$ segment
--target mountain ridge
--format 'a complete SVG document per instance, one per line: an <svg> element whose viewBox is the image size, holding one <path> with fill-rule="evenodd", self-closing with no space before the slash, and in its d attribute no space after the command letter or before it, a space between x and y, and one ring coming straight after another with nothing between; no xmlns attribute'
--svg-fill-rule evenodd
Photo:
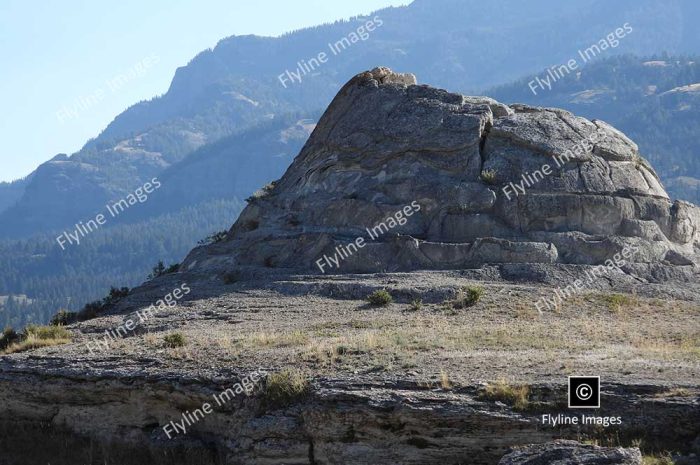
<svg viewBox="0 0 700 465"><path fill-rule="evenodd" d="M576 47L590 45L620 25L627 16L640 33L608 52L669 50L682 52L691 47L694 29L675 27L699 11L689 0L675 0L661 8L652 0L618 2L612 8L597 0L587 0L583 6L586 15L596 27L582 31L569 27L581 19L579 7L557 5L550 0L541 0L526 7L510 0L492 11L476 8L477 2L464 3L444 0L438 9L418 1L406 7L383 9L372 14L385 15L383 26L373 31L370 39L357 43L320 69L318 76L307 76L303 84L284 89L275 78L296 60L317 54L328 42L343 37L358 19L302 30L279 38L237 37L223 39L210 51L201 52L186 66L178 69L168 91L163 96L134 105L117 117L104 131L70 159L91 164L97 169L49 165L42 168L48 175L41 180L56 178L68 180L77 187L67 195L56 182L33 186L12 212L0 213L0 236L11 237L60 228L89 215L94 205L81 205L80 198L113 198L126 193L129 178L142 182L206 143L245 129L271 114L315 111L326 106L337 88L360 69L368 69L380 62L398 69L413 69L434 85L466 92L515 79L528 71L550 65L552 59L564 59L574 53ZM528 37L527 41L515 39L516 49L494 49L495 38L505 33L509 36ZM551 12L538 18L516 14L533 8ZM114 159L133 168L119 172L108 159ZM74 207L61 212L55 199L62 198ZM469 68L466 60L458 56L480 61L479 68ZM435 33L426 40L415 33L432 29ZM25 216L25 211L38 208L45 210ZM478 43L491 43L487 53ZM647 19L649 11L653 11L654 22ZM566 33L569 41L557 40ZM471 22L464 21L466 11ZM504 28L504 20L513 22Z"/></svg>

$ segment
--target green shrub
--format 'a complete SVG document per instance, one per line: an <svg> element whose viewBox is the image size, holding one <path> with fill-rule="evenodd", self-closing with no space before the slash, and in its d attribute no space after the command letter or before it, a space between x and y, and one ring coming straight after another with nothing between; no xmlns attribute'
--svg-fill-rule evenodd
<svg viewBox="0 0 700 465"><path fill-rule="evenodd" d="M467 286L467 287L459 289L456 294L455 299L451 303L453 308L460 309L476 305L484 294L484 289L479 286Z"/></svg>
<svg viewBox="0 0 700 465"><path fill-rule="evenodd" d="M262 199L271 195L273 191L277 181L273 181L262 188L254 192L251 196L246 199L246 202L254 202L255 200Z"/></svg>
<svg viewBox="0 0 700 465"><path fill-rule="evenodd" d="M113 305L117 303L123 299L123 298L127 297L130 291L129 287L125 287L119 288L111 287L109 292L107 296L103 300L103 306Z"/></svg>
<svg viewBox="0 0 700 465"><path fill-rule="evenodd" d="M166 335L163 339L166 347L171 348L184 347L187 343L185 337L182 333L177 332L170 334Z"/></svg>
<svg viewBox="0 0 700 465"><path fill-rule="evenodd" d="M378 306L386 306L390 304L393 300L393 299L387 290L381 289L383 290L377 290L370 294L367 299L371 305Z"/></svg>
<svg viewBox="0 0 700 465"><path fill-rule="evenodd" d="M241 277L241 276L240 272L236 271L232 271L234 272L229 272L225 273L222 277L224 284L229 285L233 284L239 281Z"/></svg>
<svg viewBox="0 0 700 465"><path fill-rule="evenodd" d="M91 302L85 305L81 311L76 314L71 322L78 321L83 321L97 317L101 313L108 309L110 307L115 305L129 294L130 290L128 287L117 288L115 287L111 287L108 295L100 301L100 300Z"/></svg>
<svg viewBox="0 0 700 465"><path fill-rule="evenodd" d="M410 303L409 309L412 311L417 311L421 310L423 305L422 300L423 299L417 298Z"/></svg>
<svg viewBox="0 0 700 465"><path fill-rule="evenodd" d="M198 241L198 245L205 245L217 243L224 241L227 237L227 231L219 231L210 235L205 238Z"/></svg>
<svg viewBox="0 0 700 465"><path fill-rule="evenodd" d="M50 325L57 326L61 325L62 326L70 324L77 321L77 313L65 310L66 309L61 309L53 316L50 322Z"/></svg>
<svg viewBox="0 0 700 465"><path fill-rule="evenodd" d="M77 317L79 321L83 321L97 317L100 312L102 311L103 307L103 301L95 301L89 303L84 306L82 310L78 313Z"/></svg>
<svg viewBox="0 0 700 465"><path fill-rule="evenodd" d="M481 172L481 176L480 177L482 181L488 184L493 185L497 183L497 172L494 170L485 170Z"/></svg>
<svg viewBox="0 0 700 465"><path fill-rule="evenodd" d="M657 455L644 455L642 459L642 465L674 465L674 461L672 456L667 452Z"/></svg>
<svg viewBox="0 0 700 465"><path fill-rule="evenodd" d="M170 266L166 267L162 261L159 261L156 266L153 267L151 272L146 279L151 280L164 275L177 272L179 269L179 263L171 264Z"/></svg>
<svg viewBox="0 0 700 465"><path fill-rule="evenodd" d="M17 343L20 339L20 335L11 327L6 327L0 335L0 350L4 350L11 345Z"/></svg>

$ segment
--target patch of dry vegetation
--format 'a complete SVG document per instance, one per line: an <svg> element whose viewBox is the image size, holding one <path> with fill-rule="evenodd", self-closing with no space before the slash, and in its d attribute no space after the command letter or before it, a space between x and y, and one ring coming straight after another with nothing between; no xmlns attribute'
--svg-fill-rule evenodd
<svg viewBox="0 0 700 465"><path fill-rule="evenodd" d="M282 371L270 374L266 379L263 395L264 402L269 407L279 407L291 404L302 399L311 393L311 386L307 375L298 370L282 370Z"/></svg>
<svg viewBox="0 0 700 465"><path fill-rule="evenodd" d="M341 301L323 298L315 300L311 309L302 299L284 307L270 307L270 311L258 311L262 306L256 303L234 327L189 329L187 334L192 343L187 347L195 360L220 359L220 363L229 363L233 357L239 362L266 360L282 364L301 363L305 369L368 373L399 370L412 372L411 376L422 377L440 367L448 376L445 384L439 371L433 380L436 386L452 384L462 376L461 367L466 364L491 378L517 375L513 373L492 373L489 363L493 360L517 359L529 366L534 373L540 371L539 366L546 365L562 376L573 372L583 363L600 363L605 368L614 367L620 373L641 370L640 359L657 367L659 373L670 370L677 372L675 366L696 364L700 358L700 331L695 322L700 315L700 306L680 302L636 297L634 311L614 312L609 309L608 300L625 308L627 300L615 297L608 299L595 294L576 296L564 302L559 313L547 312L540 314L533 308L537 295L531 289L489 286L488 295L467 311L445 312L435 300L411 308L410 302L416 292L400 305L371 308L357 305L357 301ZM466 286L462 292L454 298L467 299Z"/></svg>
<svg viewBox="0 0 700 465"><path fill-rule="evenodd" d="M661 398L682 397L689 397L692 395L691 391L685 388L671 388L667 390L656 394L655 397Z"/></svg>
<svg viewBox="0 0 700 465"><path fill-rule="evenodd" d="M448 373L443 369L441 369L440 374L440 384L443 389L448 390L452 389L453 388L453 384L450 379Z"/></svg>
<svg viewBox="0 0 700 465"><path fill-rule="evenodd" d="M295 330L290 332L285 331L269 332L265 331L248 334L236 342L244 347L248 346L257 347L285 347L306 345L309 341L309 336L304 332L300 330Z"/></svg>
<svg viewBox="0 0 700 465"><path fill-rule="evenodd" d="M507 383L505 380L499 380L489 384L479 393L479 398L483 400L498 401L511 405L515 410L525 410L529 404L529 398L530 388L526 385L515 385Z"/></svg>
<svg viewBox="0 0 700 465"><path fill-rule="evenodd" d="M642 465L675 465L673 459L671 455L667 453L663 454L657 455L644 455L642 459Z"/></svg>
<svg viewBox="0 0 700 465"><path fill-rule="evenodd" d="M600 298L608 308L610 310L613 312L621 312L623 309L636 306L640 303L636 296L632 296L624 294L603 294Z"/></svg>
<svg viewBox="0 0 700 465"><path fill-rule="evenodd" d="M11 344L2 351L2 354L10 354L45 347L53 346L70 343L71 339L70 332L62 326L42 326L30 325L25 328L18 341Z"/></svg>

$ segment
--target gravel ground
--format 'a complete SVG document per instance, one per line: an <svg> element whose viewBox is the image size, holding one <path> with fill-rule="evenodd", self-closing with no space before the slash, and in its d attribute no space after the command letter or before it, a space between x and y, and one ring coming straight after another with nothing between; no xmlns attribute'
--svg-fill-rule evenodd
<svg viewBox="0 0 700 465"><path fill-rule="evenodd" d="M515 283L457 272L431 272L323 277L297 276L222 285L221 280L173 274L144 285L113 314L70 326L73 343L8 356L4 362L43 370L129 376L171 376L180 378L219 379L260 367L275 370L289 368L304 372L310 377L365 383L399 381L438 386L465 386L500 380L515 384L564 384L568 375L600 375L603 384L613 383L696 389L700 374L700 296L696 285L674 286L643 284L615 289L587 289L540 313L534 307L540 296L552 296L556 287L531 283ZM177 306L159 311L126 337L111 340L108 348L90 352L85 344L104 337L104 331L122 325L132 310L143 308L187 280L192 291ZM394 301L383 308L370 305L365 298L376 289L387 289ZM475 305L461 307L461 298L470 287L482 287L483 295ZM163 336L180 332L186 341L183 347L167 347Z"/></svg>

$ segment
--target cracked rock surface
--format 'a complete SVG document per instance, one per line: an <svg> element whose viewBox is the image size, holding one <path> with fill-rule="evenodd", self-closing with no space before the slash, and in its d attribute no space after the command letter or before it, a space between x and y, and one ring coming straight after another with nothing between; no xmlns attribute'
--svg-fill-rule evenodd
<svg viewBox="0 0 700 465"><path fill-rule="evenodd" d="M581 444L575 441L562 440L544 444L532 445L516 449L501 459L498 465L642 465L642 457L638 448L622 448L602 447Z"/></svg>
<svg viewBox="0 0 700 465"><path fill-rule="evenodd" d="M195 249L183 264L188 271L230 270L245 267L270 267L319 272L316 261L363 236L366 244L336 267L341 272L408 271L418 269L462 269L490 263L527 263L597 265L611 260L659 266L687 266L686 279L696 279L700 255L700 208L688 203L670 200L652 167L640 154L636 144L605 122L580 118L564 110L516 105L508 106L486 97L469 97L415 83L415 77L379 68L357 75L339 91L299 155L281 179L252 198L223 243ZM396 222L396 213L411 205L418 210ZM368 232L381 224L381 235Z"/></svg>

